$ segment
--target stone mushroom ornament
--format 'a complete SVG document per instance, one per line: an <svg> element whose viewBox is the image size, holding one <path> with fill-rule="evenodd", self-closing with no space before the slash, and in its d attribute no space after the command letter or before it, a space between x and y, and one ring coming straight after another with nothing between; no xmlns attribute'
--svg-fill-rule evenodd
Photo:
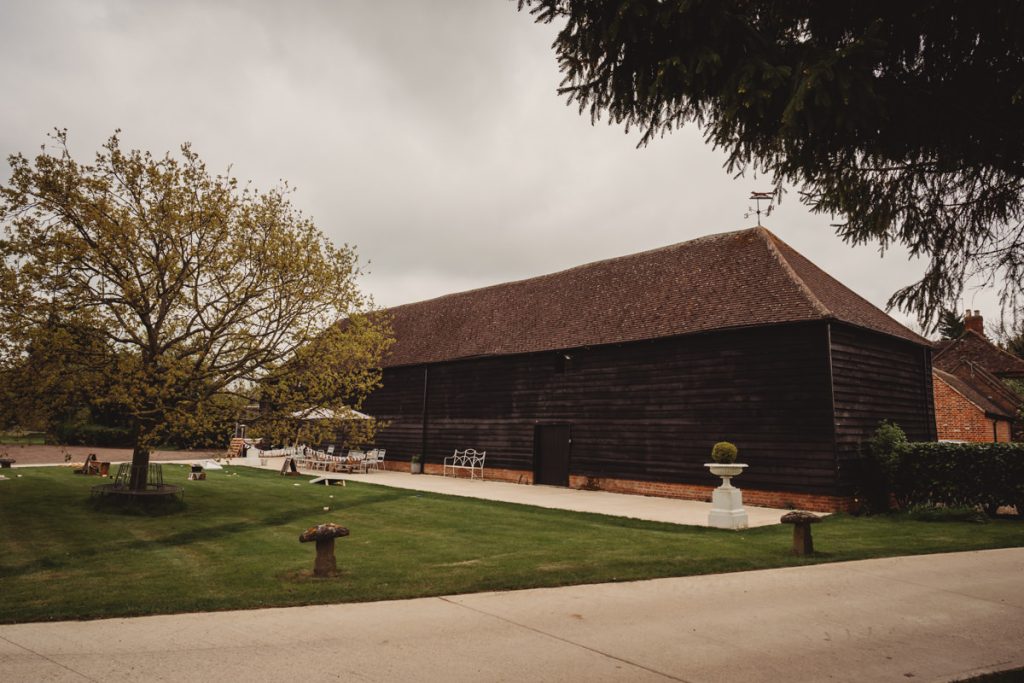
<svg viewBox="0 0 1024 683"><path fill-rule="evenodd" d="M821 518L812 513L803 511L793 511L782 516L780 521L785 524L793 524L793 538L792 553L799 556L810 555L814 553L811 529L811 524L819 522Z"/></svg>
<svg viewBox="0 0 1024 683"><path fill-rule="evenodd" d="M326 523L305 529L298 539L303 543L315 541L317 554L315 560L313 574L318 577L327 577L336 573L337 569L334 549L335 539L349 535L349 529L333 523Z"/></svg>

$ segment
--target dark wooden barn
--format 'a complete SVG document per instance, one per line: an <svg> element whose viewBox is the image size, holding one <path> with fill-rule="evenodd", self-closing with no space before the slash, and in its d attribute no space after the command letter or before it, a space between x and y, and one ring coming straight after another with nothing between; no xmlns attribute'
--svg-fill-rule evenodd
<svg viewBox="0 0 1024 683"><path fill-rule="evenodd" d="M383 387L370 396L363 410L390 423L376 442L399 462L423 452L426 472L439 472L443 458L455 449L487 450L487 478L707 500L717 482L703 466L715 441L734 441L749 469L738 482L748 503L827 510L847 506L858 489L860 446L884 418L898 422L913 440L935 440L930 344L839 283L764 228L758 227L576 267L562 272L391 308L396 342L384 366Z"/></svg>

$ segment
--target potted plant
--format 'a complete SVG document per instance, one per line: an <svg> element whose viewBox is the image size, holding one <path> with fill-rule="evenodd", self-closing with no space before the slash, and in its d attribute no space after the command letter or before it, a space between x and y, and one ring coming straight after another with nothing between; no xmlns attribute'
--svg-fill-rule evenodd
<svg viewBox="0 0 1024 683"><path fill-rule="evenodd" d="M723 441L715 444L712 449L711 454L711 459L713 462L704 464L709 468L711 473L722 478L725 485L729 485L729 479L735 476L739 476L748 465L735 463L738 453L738 448L732 443Z"/></svg>
<svg viewBox="0 0 1024 683"><path fill-rule="evenodd" d="M748 518L742 504L742 492L731 484L731 479L741 474L749 465L735 462L738 454L738 449L734 444L724 441L715 444L712 449L710 463L704 463L710 472L722 478L722 484L712 492L712 509L709 515L709 526L730 529L742 529L748 526Z"/></svg>
<svg viewBox="0 0 1024 683"><path fill-rule="evenodd" d="M410 463L410 472L413 474L418 474L422 473L423 468L422 461L422 456L418 454L411 456Z"/></svg>

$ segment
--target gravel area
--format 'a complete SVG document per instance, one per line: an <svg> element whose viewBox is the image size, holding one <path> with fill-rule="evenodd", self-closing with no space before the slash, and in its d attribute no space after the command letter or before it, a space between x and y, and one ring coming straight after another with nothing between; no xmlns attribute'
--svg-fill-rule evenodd
<svg viewBox="0 0 1024 683"><path fill-rule="evenodd" d="M8 457L16 460L15 467L48 464L64 464L66 460L65 455L70 454L70 462L82 462L91 453L95 453L98 460L115 463L130 461L132 457L132 448L112 448L81 446L60 446L44 445L0 444L0 457ZM223 457L227 449L207 450L157 451L151 454L150 461L195 460Z"/></svg>

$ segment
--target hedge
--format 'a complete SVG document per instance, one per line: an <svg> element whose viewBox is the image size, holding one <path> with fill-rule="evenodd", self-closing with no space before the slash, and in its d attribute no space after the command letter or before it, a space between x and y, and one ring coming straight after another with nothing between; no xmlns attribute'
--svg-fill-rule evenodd
<svg viewBox="0 0 1024 683"><path fill-rule="evenodd" d="M80 445L102 447L131 447L135 444L130 430L126 428L111 427L86 423L84 424L61 424L54 429L54 434L59 444L72 445Z"/></svg>
<svg viewBox="0 0 1024 683"><path fill-rule="evenodd" d="M895 445L890 474L891 491L901 507L924 505L940 505L952 507L980 506L992 514L1001 505L1015 505L1020 513L1024 513L1024 443L999 443L903 442Z"/></svg>

